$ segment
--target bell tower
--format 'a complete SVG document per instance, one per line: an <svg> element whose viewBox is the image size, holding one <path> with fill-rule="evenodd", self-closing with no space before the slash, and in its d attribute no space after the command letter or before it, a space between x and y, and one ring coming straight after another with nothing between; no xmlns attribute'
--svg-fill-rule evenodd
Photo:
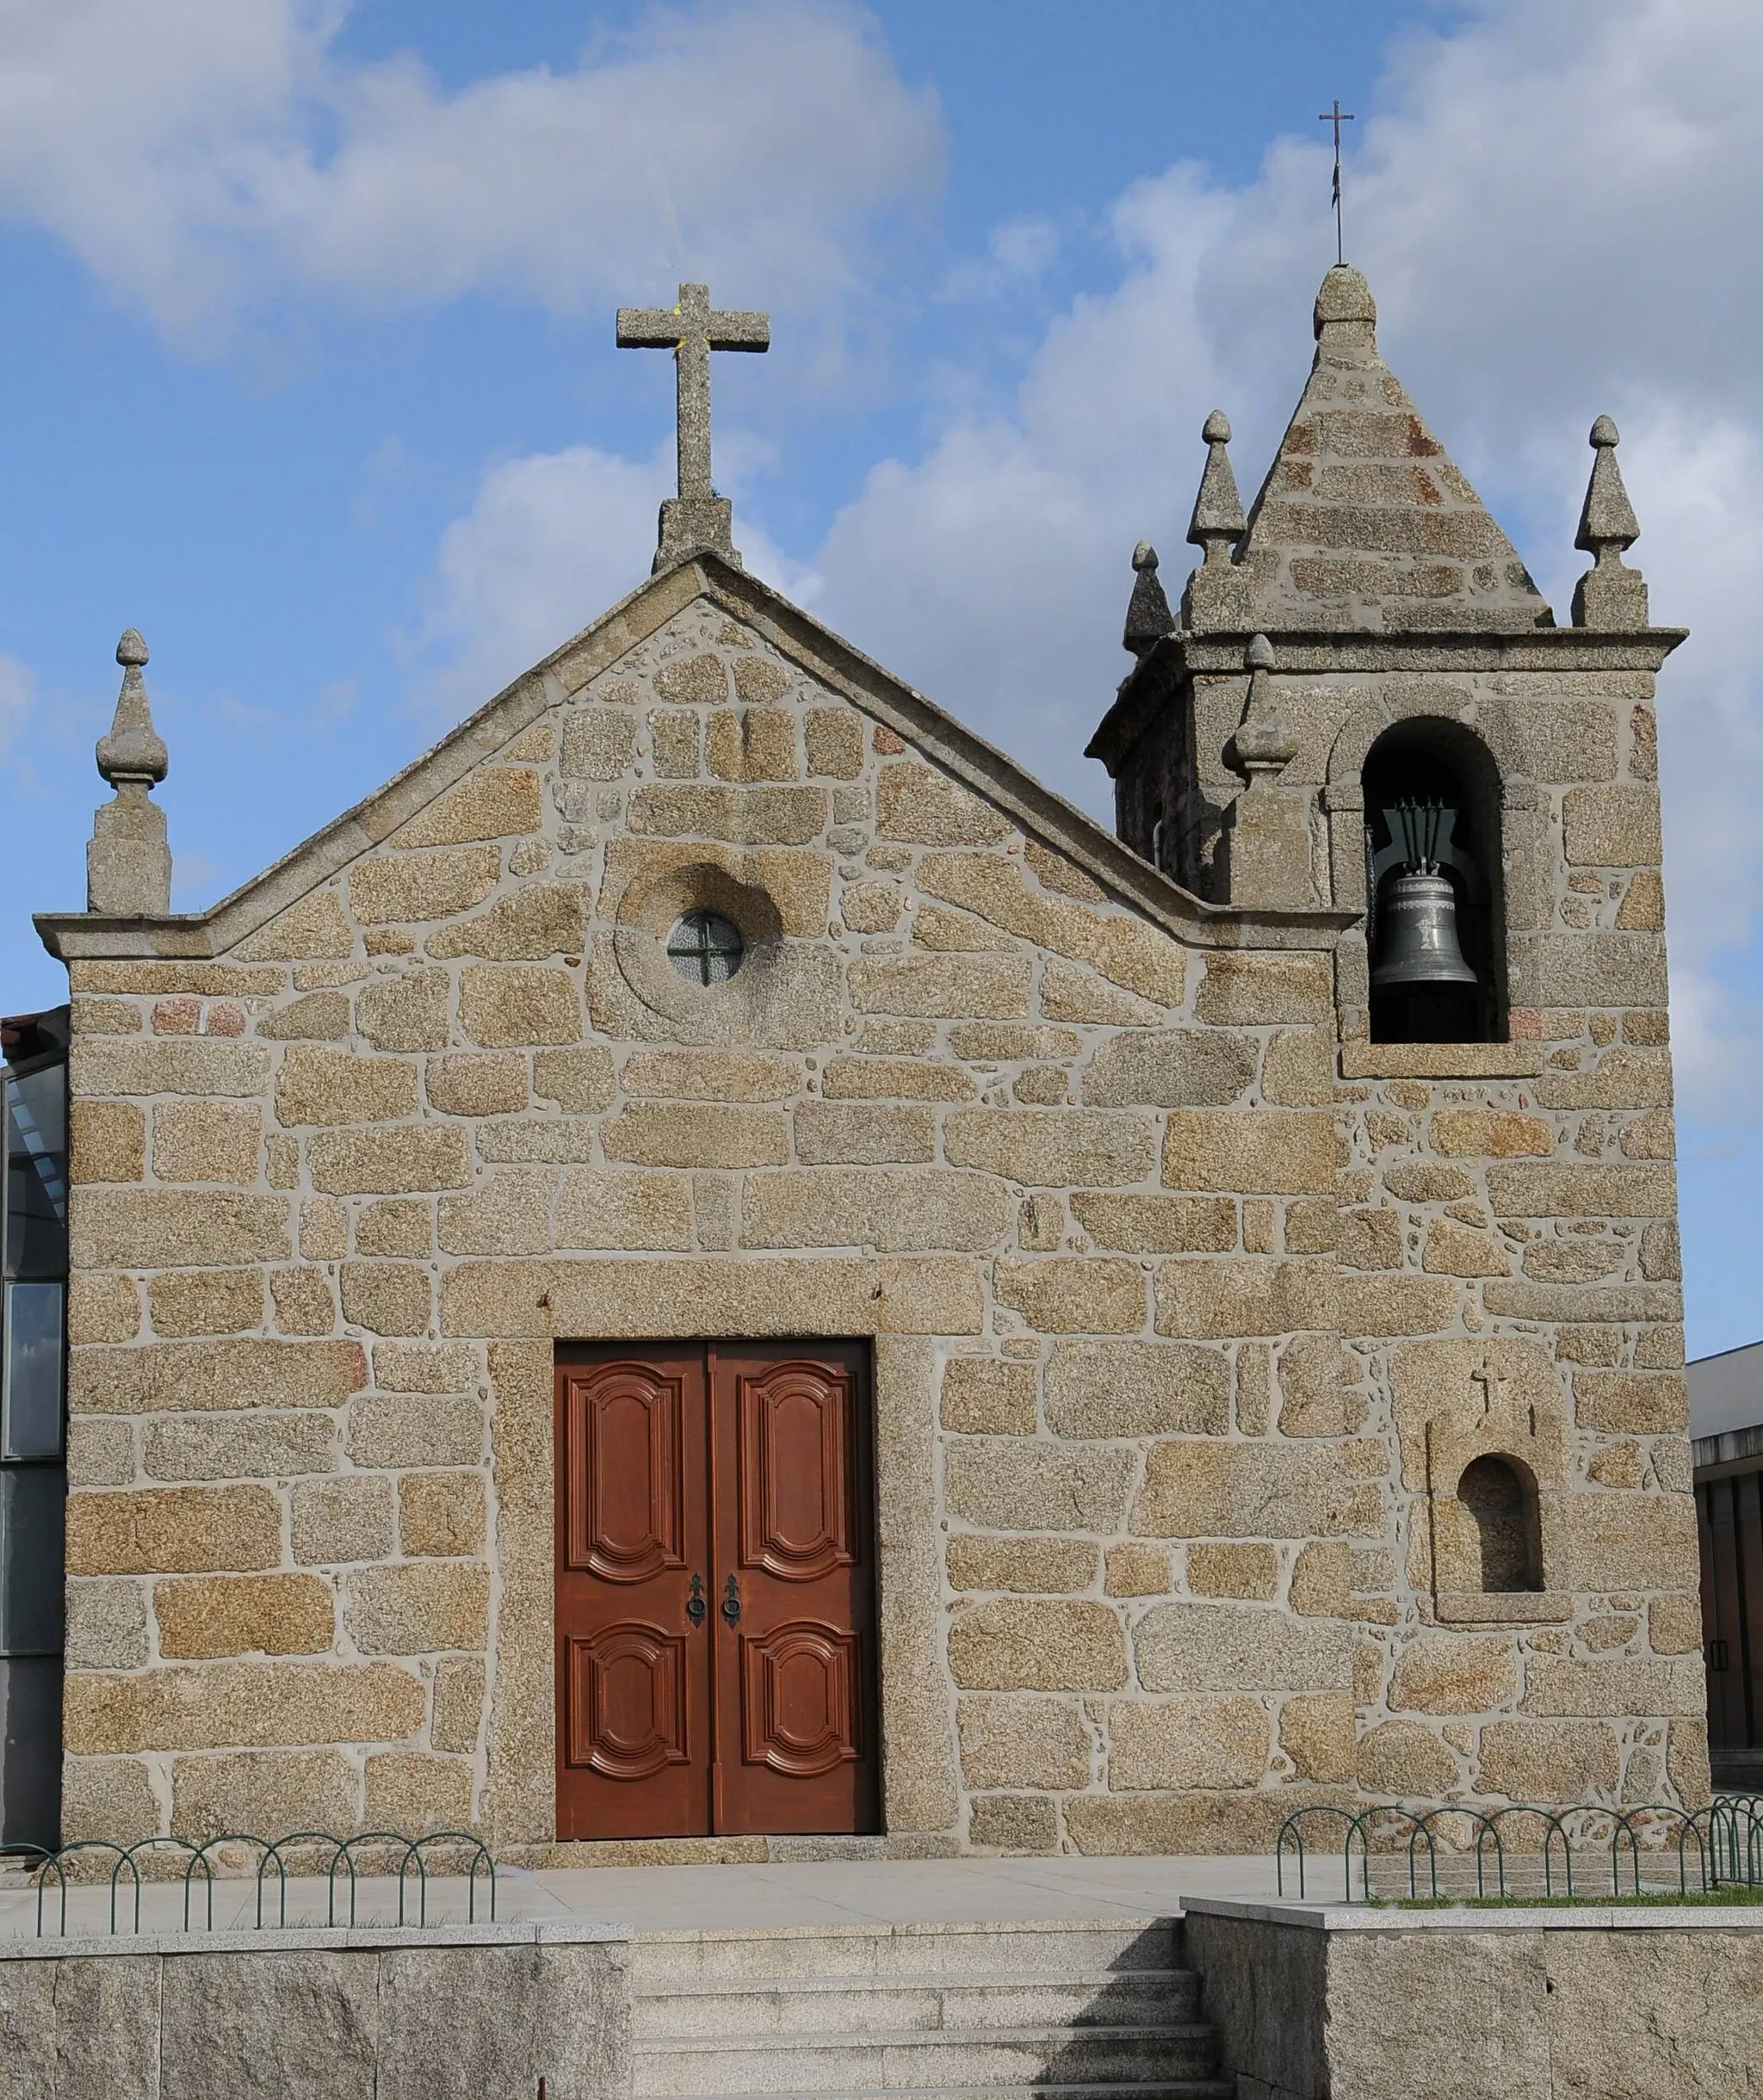
<svg viewBox="0 0 1763 2100"><path fill-rule="evenodd" d="M1663 1006L1651 679L1682 631L1649 627L1645 583L1621 558L1639 531L1616 463L1614 423L1600 416L1591 434L1595 459L1577 544L1594 557L1561 627L1514 548L1379 355L1371 291L1356 268L1329 269L1315 301L1315 354L1308 381L1250 511L1242 510L1222 412L1205 420L1206 460L1188 536L1203 552L1172 613L1150 547L1140 545L1124 641L1135 663L1089 746L1115 780L1118 835L1185 886L1216 905L1361 914L1336 950L1341 1045L1347 1066L1399 1064L1382 1047L1532 1042L1552 985L1601 998L1606 979L1640 986L1637 1003Z"/></svg>
<svg viewBox="0 0 1763 2100"><path fill-rule="evenodd" d="M1577 543L1593 558L1560 625L1519 556L1378 353L1371 294L1358 270L1331 269L1315 302L1313 369L1246 516L1216 412L1189 537L1203 550L1174 612L1141 545L1124 639L1135 664L1092 741L1116 790L1123 842L1212 906L1197 1022L1236 1034L1241 1090L1216 1152L1165 1157L1170 1185L1236 1191L1241 1233L1215 1325L1233 1337L1239 1377L1270 1331L1282 1395L1314 1347L1331 1367L1357 1473L1388 1466L1363 1536L1338 1552L1368 1591L1310 1597L1292 1577L1292 1608L1350 1628L1357 1785L1373 1798L1708 1798L1689 1492L1654 680L1683 631L1650 626L1645 583L1623 559L1637 534L1606 417L1592 426L1594 459ZM1297 1115L1314 1115L1339 1146L1315 1194L1263 1209L1252 1192L1294 1184L1250 1161L1232 1117L1272 1147ZM1423 1676L1472 1628L1474 1652L1495 1665L1482 1712L1429 1723ZM1327 949L1310 1007L1212 995L1226 974L1280 984L1280 941ZM1239 1431L1296 1466L1320 1432L1284 1398ZM1206 1099L1198 1035L1173 1031L1166 1096ZM1670 1715L1655 1709L1668 1673L1682 1671Z"/></svg>

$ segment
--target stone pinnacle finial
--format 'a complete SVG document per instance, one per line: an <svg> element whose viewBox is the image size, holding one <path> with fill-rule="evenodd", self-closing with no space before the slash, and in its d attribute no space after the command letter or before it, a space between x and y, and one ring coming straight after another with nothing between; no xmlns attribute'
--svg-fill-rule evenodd
<svg viewBox="0 0 1763 2100"><path fill-rule="evenodd" d="M1315 303L1313 324L1317 343L1317 364L1364 365L1375 362L1377 357L1376 337L1376 306L1365 277L1356 267L1341 263L1330 268L1323 280Z"/></svg>
<svg viewBox="0 0 1763 2100"><path fill-rule="evenodd" d="M95 814L94 835L88 845L88 911L118 917L158 917L169 912L171 866L164 810L149 800L153 785L165 779L169 764L167 748L154 726L142 670L149 658L145 643L137 630L130 628L121 635L115 653L125 672L111 726L95 748L97 769L115 793Z"/></svg>
<svg viewBox="0 0 1763 2100"><path fill-rule="evenodd" d="M1615 455L1620 435L1613 419L1600 414L1588 433L1594 459L1574 545L1593 556L1593 566L1579 579L1573 601L1574 625L1600 629L1628 630L1647 627L1649 620L1648 592L1642 575L1624 564L1621 557L1639 536L1639 527Z"/></svg>
<svg viewBox="0 0 1763 2100"><path fill-rule="evenodd" d="M1228 563L1233 547L1246 528L1246 522L1228 454L1232 428L1222 411L1216 410L1207 417L1202 434L1209 450L1187 535L1187 541L1203 547L1204 565L1216 566Z"/></svg>
<svg viewBox="0 0 1763 2100"><path fill-rule="evenodd" d="M124 667L124 676L111 727L95 749L97 769L106 781L114 788L124 780L137 779L157 783L165 779L169 763L166 747L154 728L141 670L150 659L145 643L138 631L131 627L121 635L115 652L116 661Z"/></svg>
<svg viewBox="0 0 1763 2100"><path fill-rule="evenodd" d="M1312 864L1310 789L1282 784L1281 775L1298 750L1299 738L1284 711L1276 682L1274 648L1265 633L1255 633L1245 646L1243 660L1249 675L1249 688L1243 715L1227 757L1246 778L1246 788L1230 807L1225 856L1232 902L1274 908L1308 908L1317 901Z"/></svg>
<svg viewBox="0 0 1763 2100"><path fill-rule="evenodd" d="M1296 753L1297 743L1273 695L1271 674L1276 662L1274 648L1265 632L1253 635L1245 650L1245 666L1251 672L1250 689L1243 719L1235 736L1236 754L1253 788L1259 779L1279 769Z"/></svg>
<svg viewBox="0 0 1763 2100"><path fill-rule="evenodd" d="M1159 563L1156 550L1148 541L1139 542L1131 559L1135 578L1129 605L1122 644L1130 652L1140 658L1174 630L1176 623L1157 572Z"/></svg>

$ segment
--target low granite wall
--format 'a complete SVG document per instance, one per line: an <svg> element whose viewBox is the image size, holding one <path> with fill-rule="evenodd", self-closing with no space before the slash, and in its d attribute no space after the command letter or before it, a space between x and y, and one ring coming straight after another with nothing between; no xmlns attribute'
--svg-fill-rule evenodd
<svg viewBox="0 0 1763 2100"><path fill-rule="evenodd" d="M546 2100L622 2100L631 2090L628 1944L603 1926L525 1924L418 1929L272 1930L0 1942L0 2100L534 2100L544 2078Z"/></svg>
<svg viewBox="0 0 1763 2100"><path fill-rule="evenodd" d="M1185 1905L1185 1959L1204 1976L1204 2013L1218 2028L1225 2071L1236 2076L1238 2100L1730 2100L1763 2091L1763 1908L1575 1907L1571 1910L1411 1912L1194 1898Z"/></svg>

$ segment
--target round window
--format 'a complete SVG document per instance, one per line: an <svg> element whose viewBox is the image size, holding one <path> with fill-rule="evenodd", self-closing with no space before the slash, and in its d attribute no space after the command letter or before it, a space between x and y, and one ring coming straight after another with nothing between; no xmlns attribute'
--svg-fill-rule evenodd
<svg viewBox="0 0 1763 2100"><path fill-rule="evenodd" d="M676 924L668 940L666 954L674 970L689 981L705 986L725 983L735 974L744 959L745 942L738 927L726 917L706 909L687 912Z"/></svg>

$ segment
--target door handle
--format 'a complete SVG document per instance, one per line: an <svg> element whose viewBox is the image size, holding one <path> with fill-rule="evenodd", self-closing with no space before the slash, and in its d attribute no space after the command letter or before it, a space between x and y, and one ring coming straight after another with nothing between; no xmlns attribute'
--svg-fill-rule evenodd
<svg viewBox="0 0 1763 2100"><path fill-rule="evenodd" d="M721 1608L721 1615L731 1628L737 1624L742 1615L742 1606L736 1577L731 1573L727 1578Z"/></svg>
<svg viewBox="0 0 1763 2100"><path fill-rule="evenodd" d="M1715 1639L1707 1643L1707 1661L1709 1669L1715 1673L1723 1673L1729 1667L1728 1642L1723 1639Z"/></svg>
<svg viewBox="0 0 1763 2100"><path fill-rule="evenodd" d="M685 1607L686 1616L694 1629L702 1627L707 1613L702 1575L695 1572L690 1578L688 1598Z"/></svg>

